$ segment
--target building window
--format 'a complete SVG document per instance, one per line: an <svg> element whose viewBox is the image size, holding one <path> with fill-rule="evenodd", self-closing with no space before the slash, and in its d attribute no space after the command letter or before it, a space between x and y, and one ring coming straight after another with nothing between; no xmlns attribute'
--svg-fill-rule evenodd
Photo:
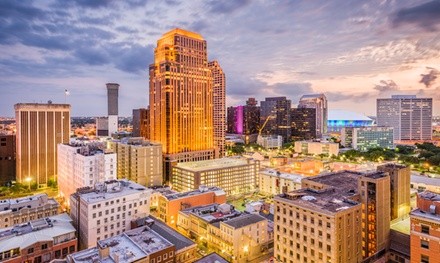
<svg viewBox="0 0 440 263"><path fill-rule="evenodd" d="M429 256L423 255L421 255L421 263L429 263Z"/></svg>
<svg viewBox="0 0 440 263"><path fill-rule="evenodd" d="M34 252L34 248L29 248L28 250L28 254L32 254Z"/></svg>
<svg viewBox="0 0 440 263"><path fill-rule="evenodd" d="M421 225L421 232L427 234L429 234L429 226L425 225Z"/></svg>
<svg viewBox="0 0 440 263"><path fill-rule="evenodd" d="M46 244L42 244L41 249L43 250L48 248L48 245Z"/></svg>
<svg viewBox="0 0 440 263"><path fill-rule="evenodd" d="M421 240L421 247L427 249L429 249L429 241L423 240Z"/></svg>

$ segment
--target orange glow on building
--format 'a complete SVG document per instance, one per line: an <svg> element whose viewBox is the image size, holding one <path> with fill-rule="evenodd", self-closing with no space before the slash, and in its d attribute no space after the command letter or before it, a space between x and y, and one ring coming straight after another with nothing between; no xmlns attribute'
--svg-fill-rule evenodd
<svg viewBox="0 0 440 263"><path fill-rule="evenodd" d="M149 82L150 88L149 92L150 104L150 141L161 142L165 156L165 170L167 178L171 173L171 167L173 163L184 161L194 161L214 158L213 95L213 79L211 71L208 65L207 48L207 43L199 34L179 29L173 29L157 41L154 63L149 68L150 78Z"/></svg>

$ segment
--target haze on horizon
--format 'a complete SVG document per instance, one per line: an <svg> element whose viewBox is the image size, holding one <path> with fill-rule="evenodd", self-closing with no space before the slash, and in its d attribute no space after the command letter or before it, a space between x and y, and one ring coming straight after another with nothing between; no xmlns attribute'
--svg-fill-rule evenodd
<svg viewBox="0 0 440 263"><path fill-rule="evenodd" d="M45 102L64 103L64 89L70 90L66 101L72 105L72 116L98 116L107 115L105 83L116 82L120 84L119 103L120 116L130 116L133 108L148 107L148 65L153 62L153 54L156 41L166 32L177 27L199 33L207 40L209 58L218 60L227 75L227 106L244 104L248 97L254 97L260 101L269 96L287 96L295 106L301 95L311 93L325 93L329 100L329 108L350 110L375 116L376 97L388 97L392 94L412 94L434 98L434 115L440 115L440 0L432 0L312 1L275 1L253 0L229 1L225 0L195 1L170 0L160 1L135 0L117 1L77 1L0 1L0 81L0 116L14 116L14 103Z"/></svg>

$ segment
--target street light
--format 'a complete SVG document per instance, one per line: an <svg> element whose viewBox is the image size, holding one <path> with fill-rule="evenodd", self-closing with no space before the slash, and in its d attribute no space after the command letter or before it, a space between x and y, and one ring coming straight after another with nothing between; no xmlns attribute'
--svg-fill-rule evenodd
<svg viewBox="0 0 440 263"><path fill-rule="evenodd" d="M31 177L27 177L25 180L27 183L28 181L28 188L30 191L30 184L32 180L32 178Z"/></svg>

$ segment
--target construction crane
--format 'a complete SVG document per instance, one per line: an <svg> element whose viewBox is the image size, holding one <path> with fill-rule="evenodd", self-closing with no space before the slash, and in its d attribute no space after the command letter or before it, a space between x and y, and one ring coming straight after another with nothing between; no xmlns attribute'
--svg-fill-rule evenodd
<svg viewBox="0 0 440 263"><path fill-rule="evenodd" d="M271 112L267 117L265 121L261 127L260 127L257 139L257 144L262 138L262 134L261 136L262 131L265 127L270 119L272 119L276 117L274 113L275 112Z"/></svg>

